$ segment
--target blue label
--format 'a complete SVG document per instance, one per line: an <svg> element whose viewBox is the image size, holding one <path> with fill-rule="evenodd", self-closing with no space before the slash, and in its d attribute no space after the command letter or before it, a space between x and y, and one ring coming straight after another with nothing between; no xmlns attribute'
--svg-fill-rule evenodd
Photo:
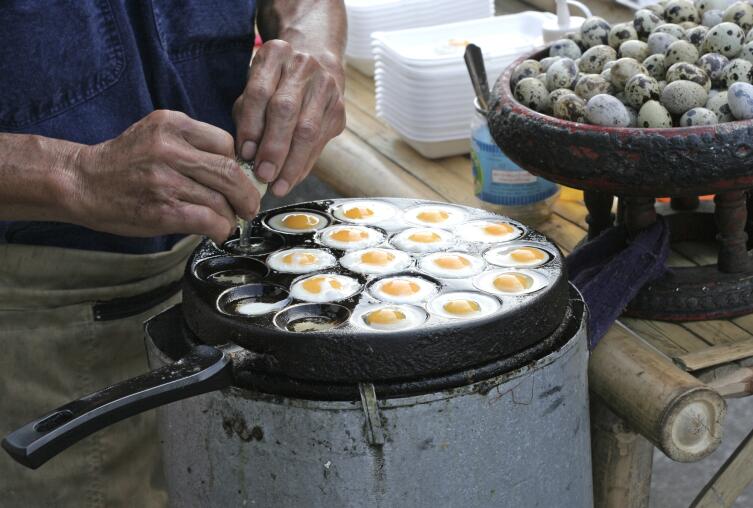
<svg viewBox="0 0 753 508"><path fill-rule="evenodd" d="M544 200L556 194L558 188L556 184L531 174L521 168L508 158L493 141L487 127L483 126L476 129L472 132L471 143L471 155L476 196L486 202L507 206L531 205Z"/></svg>

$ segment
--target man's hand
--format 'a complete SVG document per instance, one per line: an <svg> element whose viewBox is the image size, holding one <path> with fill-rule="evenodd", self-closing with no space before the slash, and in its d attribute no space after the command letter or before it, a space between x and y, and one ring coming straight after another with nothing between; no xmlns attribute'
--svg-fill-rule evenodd
<svg viewBox="0 0 753 508"><path fill-rule="evenodd" d="M127 236L149 236L172 233L204 234L219 242L225 241L235 228L236 215L251 219L258 211L260 195L235 161L233 140L230 134L214 126L194 120L182 113L162 110L151 113L114 139L94 146L81 146L73 158L75 162L68 170L68 188L71 194L67 198L70 221L94 229Z"/></svg>
<svg viewBox="0 0 753 508"><path fill-rule="evenodd" d="M255 160L256 173L261 180L274 183L270 190L277 196L282 196L307 176L327 142L342 132L345 126L345 112L343 98L343 70L338 58L333 55L316 57L295 49L287 42L277 39L265 43L254 56L245 90L235 103L233 113L237 129L237 151L244 160Z"/></svg>

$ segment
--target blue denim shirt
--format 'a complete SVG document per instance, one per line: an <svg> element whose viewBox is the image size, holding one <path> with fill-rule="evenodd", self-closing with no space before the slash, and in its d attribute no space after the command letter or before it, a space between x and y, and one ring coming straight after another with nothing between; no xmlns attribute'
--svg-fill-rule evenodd
<svg viewBox="0 0 753 508"><path fill-rule="evenodd" d="M243 90L253 44L255 0L3 0L0 5L0 131L35 134L89 144L95 144L117 136L129 126L156 109L174 109L234 133L231 115L232 104ZM169 249L180 237L128 238L94 231L78 226L57 222L0 222L0 243L21 243L129 253L149 253Z"/></svg>

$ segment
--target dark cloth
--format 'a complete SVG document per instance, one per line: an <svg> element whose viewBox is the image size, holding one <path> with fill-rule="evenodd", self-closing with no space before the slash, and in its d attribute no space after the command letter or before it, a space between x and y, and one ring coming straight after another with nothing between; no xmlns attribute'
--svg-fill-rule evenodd
<svg viewBox="0 0 753 508"><path fill-rule="evenodd" d="M669 230L663 218L659 216L655 224L641 232L628 243L627 230L622 226L615 226L605 231L593 240L584 244L571 253L567 260L568 270L571 282L580 290L589 309L588 327L589 345L592 350L630 302L644 285L662 276L666 270L666 263L669 252Z"/></svg>
<svg viewBox="0 0 753 508"><path fill-rule="evenodd" d="M255 0L61 0L40 2L36 0L5 0L0 3L0 126L2 132L28 133L92 144L116 137L129 126L156 109L174 109L234 133L231 115L232 104L244 87L253 44ZM78 226L46 222L0 222L0 243L19 243L127 253L150 253L169 249L180 237L128 238L93 231Z"/></svg>

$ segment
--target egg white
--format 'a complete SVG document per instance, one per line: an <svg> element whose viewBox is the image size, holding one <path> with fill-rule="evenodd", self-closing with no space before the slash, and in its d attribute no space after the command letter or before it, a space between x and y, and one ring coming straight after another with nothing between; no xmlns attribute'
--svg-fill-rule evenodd
<svg viewBox="0 0 753 508"><path fill-rule="evenodd" d="M484 257L488 263L498 266L516 268L523 267L534 268L548 263L552 258L552 254L547 250L539 246L530 244L521 244L517 245L509 245L490 249L484 253ZM520 248L534 248L544 253L547 256L541 260L534 260L530 262L521 262L511 258L511 252Z"/></svg>
<svg viewBox="0 0 753 508"><path fill-rule="evenodd" d="M236 304L234 311L234 313L245 316L255 316L267 314L281 309L285 307L289 301L288 299L277 302L268 303L264 302L252 301Z"/></svg>
<svg viewBox="0 0 753 508"><path fill-rule="evenodd" d="M484 269L485 265L484 261L477 257L461 252L441 252L429 254L420 260L419 265L420 269L425 272L436 277L443 278L457 278L470 277L479 273ZM470 265L462 267L458 269L449 269L438 266L435 262L437 259L449 255L456 255L466 259L470 262Z"/></svg>
<svg viewBox="0 0 753 508"><path fill-rule="evenodd" d="M274 253L269 256L267 260L267 265L273 270L284 273L304 274L332 267L336 265L336 258L330 253L320 249L293 248ZM318 258L313 264L308 265L288 264L284 263L283 259L290 254L312 254Z"/></svg>
<svg viewBox="0 0 753 508"><path fill-rule="evenodd" d="M296 299L313 303L321 303L337 301L345 299L356 293L360 288L360 284L356 280L346 276L337 274L326 273L324 274L318 274L299 279L292 284L290 292L290 296ZM333 288L325 281L323 284L323 290L319 293L313 293L308 291L303 285L306 281L313 277L328 277L336 280L343 286L339 289Z"/></svg>
<svg viewBox="0 0 753 508"><path fill-rule="evenodd" d="M417 303L425 301L438 290L435 284L423 278L410 276L396 276L380 279L369 286L369 293L375 298L382 301L393 303ZM411 295L399 296L391 295L382 291L383 284L395 279L407 280L411 282L415 282L419 287L419 291Z"/></svg>
<svg viewBox="0 0 753 508"><path fill-rule="evenodd" d="M503 220L480 220L465 223L455 228L456 234L463 240L469 242L494 243L508 242L521 237L524 232L521 228L514 224ZM512 232L506 235L498 236L487 233L484 229L486 226L496 224L507 224L515 228Z"/></svg>
<svg viewBox="0 0 753 508"><path fill-rule="evenodd" d="M394 273L405 269L411 264L412 258L404 252L398 250L385 248L371 248L349 252L339 259L339 263L345 268L353 272L366 275L373 274L381 274ZM394 259L383 266L365 263L361 260L361 256L366 253L373 250L390 253L394 255Z"/></svg>
<svg viewBox="0 0 753 508"><path fill-rule="evenodd" d="M484 292L496 295L511 296L516 296L528 294L538 291L547 286L548 280L542 274L530 270L518 269L514 270L510 269L499 269L495 270L489 270L482 273L473 279L474 286ZM519 292L509 292L501 291L495 287L494 282L496 277L505 273L520 273L530 278L533 281L530 287Z"/></svg>
<svg viewBox="0 0 753 508"><path fill-rule="evenodd" d="M359 326L372 330L383 331L388 332L413 328L422 324L427 320L427 313L422 309L412 305L386 305L380 304L378 305L370 305L354 314L352 321ZM405 320L396 323L388 324L377 324L379 323L370 324L366 322L366 316L370 313L384 308L389 309L394 309L403 312L406 316Z"/></svg>
<svg viewBox="0 0 753 508"><path fill-rule="evenodd" d="M466 213L461 209L457 207L439 204L434 205L421 205L407 209L404 213L404 217L407 222L418 225L439 228L452 226L461 222L465 219ZM447 212L448 216L446 220L439 222L434 222L422 220L419 216L422 212L430 212L433 211L440 211Z"/></svg>
<svg viewBox="0 0 753 508"><path fill-rule="evenodd" d="M476 292L452 292L441 294L428 303L428 308L431 313L447 318L454 319L475 319L489 315L497 311L501 306L499 300L491 296ZM444 305L448 302L453 300L471 300L479 304L480 309L476 313L465 315L452 314L444 309Z"/></svg>
<svg viewBox="0 0 753 508"><path fill-rule="evenodd" d="M325 228L329 223L328 219L324 216L315 212L304 210L292 210L290 211L277 214L266 220L267 225L272 229L280 232L294 234L300 234L313 232ZM303 229L297 229L286 226L283 221L288 215L305 215L315 216L319 221L318 223L307 228Z"/></svg>
<svg viewBox="0 0 753 508"><path fill-rule="evenodd" d="M328 247L341 250L350 250L363 249L380 244L384 239L382 233L372 228L355 225L339 225L326 228L319 233L319 242ZM345 242L334 239L331 235L342 229L351 229L366 232L368 236L364 239L352 242Z"/></svg>
<svg viewBox="0 0 753 508"><path fill-rule="evenodd" d="M371 224L381 222L389 219L396 215L398 211L395 207L385 202L373 200L352 200L337 205L332 212L336 218L344 222L348 222L356 224ZM375 214L370 217L360 219L354 218L350 218L345 215L346 211L354 207L371 209Z"/></svg>
<svg viewBox="0 0 753 508"><path fill-rule="evenodd" d="M436 228L410 228L400 232L392 238L391 243L397 248L404 251L416 253L433 252L447 249L454 244L454 235L448 231ZM409 238L412 234L420 232L431 233L436 233L440 238L439 242L431 243L423 243L414 241Z"/></svg>

